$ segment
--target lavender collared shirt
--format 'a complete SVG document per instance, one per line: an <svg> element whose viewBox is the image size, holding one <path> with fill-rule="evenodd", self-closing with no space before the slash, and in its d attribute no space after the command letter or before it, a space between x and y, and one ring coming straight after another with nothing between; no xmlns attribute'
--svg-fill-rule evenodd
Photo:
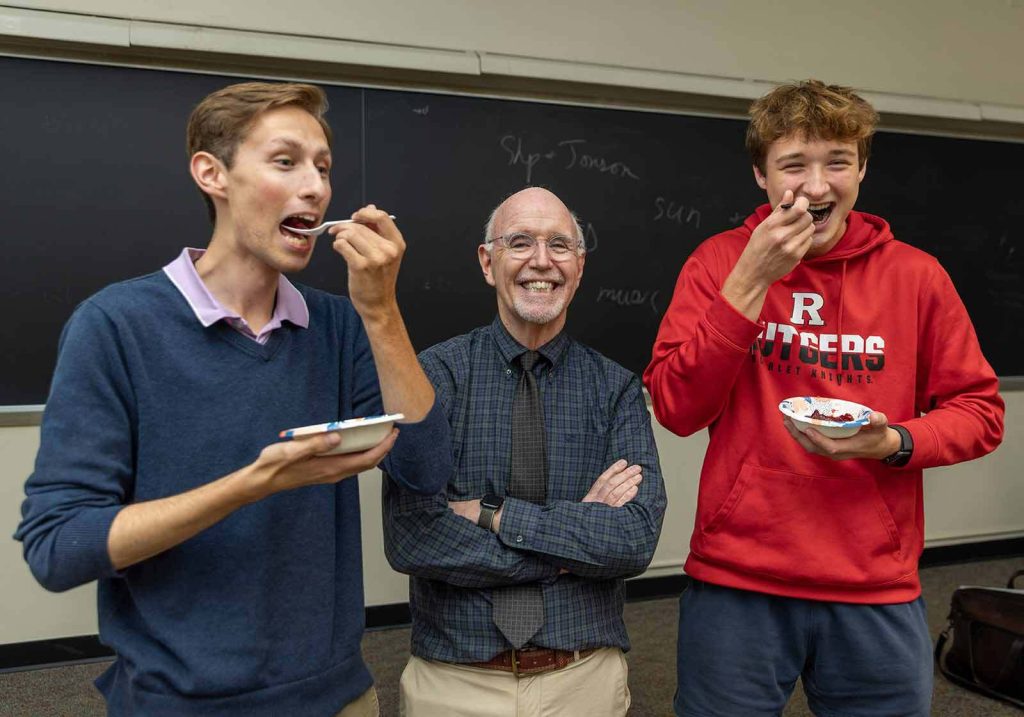
<svg viewBox="0 0 1024 717"><path fill-rule="evenodd" d="M210 293L193 265L206 251L202 249L185 248L177 258L162 269L186 300L198 319L205 328L222 319L240 333L262 344L266 343L273 331L281 326L284 320L303 328L309 328L309 311L303 296L284 276L280 274L274 311L270 321L256 334L240 315L227 309Z"/></svg>

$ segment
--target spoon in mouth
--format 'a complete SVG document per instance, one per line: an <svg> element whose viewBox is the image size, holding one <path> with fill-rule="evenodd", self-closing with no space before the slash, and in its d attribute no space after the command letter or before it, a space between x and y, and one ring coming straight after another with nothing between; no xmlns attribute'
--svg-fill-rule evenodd
<svg viewBox="0 0 1024 717"><path fill-rule="evenodd" d="M309 228L299 228L290 226L286 227L288 231L298 234L310 236L318 236L331 227L340 224L355 223L354 219L337 220L327 221L315 227ZM395 215L389 215L390 219L395 219Z"/></svg>

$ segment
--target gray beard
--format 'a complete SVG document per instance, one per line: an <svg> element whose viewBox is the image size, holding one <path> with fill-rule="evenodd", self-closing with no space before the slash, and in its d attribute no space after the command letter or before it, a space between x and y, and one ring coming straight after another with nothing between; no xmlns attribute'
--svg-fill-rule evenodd
<svg viewBox="0 0 1024 717"><path fill-rule="evenodd" d="M529 306L518 300L514 301L513 308L517 316L522 320L530 323L539 324L547 324L559 317L565 308L565 303L564 298L556 304L552 304L542 307Z"/></svg>

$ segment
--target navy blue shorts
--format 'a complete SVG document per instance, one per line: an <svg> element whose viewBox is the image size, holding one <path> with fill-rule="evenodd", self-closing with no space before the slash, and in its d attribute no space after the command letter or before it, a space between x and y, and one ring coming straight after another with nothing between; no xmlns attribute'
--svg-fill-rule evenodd
<svg viewBox="0 0 1024 717"><path fill-rule="evenodd" d="M781 715L798 678L802 677L809 706L817 717L929 717L933 683L932 648L923 599L901 604L867 605L825 602L780 597L693 581L681 597L677 657L678 685L674 704L676 715L688 717L764 717Z"/></svg>

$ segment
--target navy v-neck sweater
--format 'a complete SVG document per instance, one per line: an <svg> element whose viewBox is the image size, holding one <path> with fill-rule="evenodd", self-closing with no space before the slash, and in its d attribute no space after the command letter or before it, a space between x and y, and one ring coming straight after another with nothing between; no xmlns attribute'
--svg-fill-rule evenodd
<svg viewBox="0 0 1024 717"><path fill-rule="evenodd" d="M262 346L221 322L204 328L163 271L108 287L79 306L63 333L34 472L27 483L22 522L17 532L34 575L49 590L64 590L98 578L100 639L116 651L118 660L97 681L112 715L333 715L373 683L359 651L364 622L358 481L286 491L241 509L181 545L118 573L111 566L106 546L110 524L123 505L180 494L246 466L285 428L382 412L382 404L370 347L359 317L346 299L298 285L311 312L309 329L286 323ZM424 422L406 425L383 467L407 488L428 494L443 490L452 470L448 424L436 405Z"/></svg>

